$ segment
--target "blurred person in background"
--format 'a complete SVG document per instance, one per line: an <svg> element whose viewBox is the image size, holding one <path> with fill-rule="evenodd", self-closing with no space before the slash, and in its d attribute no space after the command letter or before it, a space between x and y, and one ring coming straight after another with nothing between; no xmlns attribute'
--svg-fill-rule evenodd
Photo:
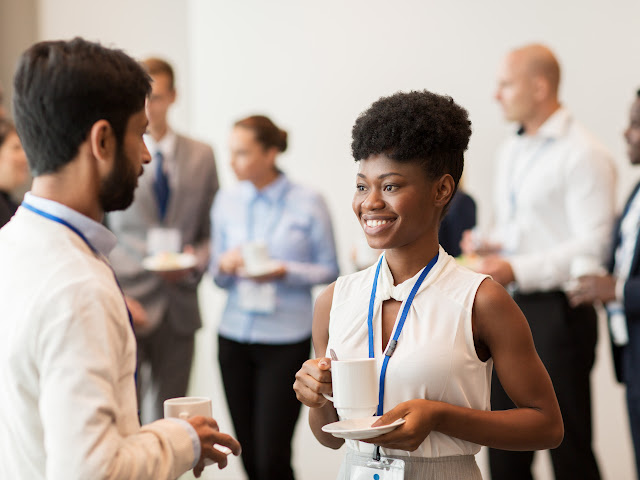
<svg viewBox="0 0 640 480"><path fill-rule="evenodd" d="M193 358L196 332L202 325L197 296L197 287L208 264L210 231L209 212L219 184L213 150L209 145L175 132L169 124L169 112L176 99L174 71L169 63L159 58L148 58L142 63L152 79L152 90L146 104L149 126L144 138L152 158L140 180L134 201L127 210L109 213L107 223L118 239L118 244L111 254L110 259L125 293L134 321L138 347L137 351L139 371L138 391L143 423L163 417L163 403L166 399L186 396ZM147 256L182 252L196 257L189 268L178 268L180 264L152 271L146 269L142 262ZM154 238L172 239L169 243L177 242L176 246L154 245ZM154 252L157 247L161 249L176 247L177 251ZM148 395L151 401L150 410L144 398Z"/></svg>
<svg viewBox="0 0 640 480"><path fill-rule="evenodd" d="M462 252L460 247L460 243L464 232L473 229L476 224L476 204L472 197L460 188L458 188L449 205L446 213L439 227L438 237L440 244L444 249L448 253L454 257L460 256Z"/></svg>
<svg viewBox="0 0 640 480"><path fill-rule="evenodd" d="M504 59L499 70L496 97L502 108L505 119L518 125L517 131L504 143L499 153L494 201L495 225L487 238L476 238L469 232L463 236L462 249L465 254L484 254L473 267L508 288L529 322L537 350L552 379L564 420L565 434L562 445L550 451L555 477L559 480L597 480L600 475L592 444L590 373L594 363L597 338L597 314L592 306L571 307L563 290L571 276L572 264L579 258L591 258L596 263L604 261L614 218L616 172L610 154L559 102L560 66L554 54L545 46L534 44L511 51ZM535 452L513 452L491 448L489 454L492 479L532 479L531 466ZM494 410L512 409L515 405L494 375L491 405Z"/></svg>
<svg viewBox="0 0 640 480"><path fill-rule="evenodd" d="M228 299L219 328L219 360L227 401L236 432L243 446L243 462L250 480L294 479L291 463L291 440L301 407L291 387L298 366L309 358L312 316L312 287L336 280L338 269L333 233L328 209L320 195L311 189L292 183L276 164L277 156L287 149L287 134L265 116L251 116L235 123L230 139L231 165L240 182L234 187L221 191L216 198L212 212L213 227L211 272L217 285L228 291ZM257 249L269 256L260 273L248 262Z"/></svg>
<svg viewBox="0 0 640 480"><path fill-rule="evenodd" d="M11 197L11 192L25 183L28 177L28 166L26 157L14 125L8 119L0 119L0 228L9 221L19 206Z"/></svg>
<svg viewBox="0 0 640 480"><path fill-rule="evenodd" d="M586 275L579 277L568 293L572 306L601 302L605 304L609 320L609 327L615 370L618 381L625 382L628 411L636 461L637 478L640 478L640 280L640 243L638 239L640 232L640 182L632 191L615 226L612 247L607 265L608 274L594 275ZM624 134L630 164L635 166L640 165L640 89L630 109L629 124Z"/></svg>

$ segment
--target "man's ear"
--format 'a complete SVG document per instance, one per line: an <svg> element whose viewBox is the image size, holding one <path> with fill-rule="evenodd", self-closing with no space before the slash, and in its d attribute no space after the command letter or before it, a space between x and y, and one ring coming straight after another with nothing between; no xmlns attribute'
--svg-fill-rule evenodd
<svg viewBox="0 0 640 480"><path fill-rule="evenodd" d="M434 202L435 206L440 207L444 207L450 200L454 193L455 186L455 182L450 174L444 174L440 179L436 181L435 186L435 195Z"/></svg>
<svg viewBox="0 0 640 480"><path fill-rule="evenodd" d="M94 123L91 128L89 134L89 142L92 154L98 162L98 167L106 171L110 170L116 153L117 145L115 134L111 125L107 120L101 119Z"/></svg>

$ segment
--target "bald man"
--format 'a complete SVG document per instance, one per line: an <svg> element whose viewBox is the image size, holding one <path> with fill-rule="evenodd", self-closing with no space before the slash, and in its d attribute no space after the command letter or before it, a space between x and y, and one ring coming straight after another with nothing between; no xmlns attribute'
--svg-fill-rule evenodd
<svg viewBox="0 0 640 480"><path fill-rule="evenodd" d="M560 67L553 53L542 45L529 45L510 52L501 64L495 97L501 106L506 120L516 123L517 130L504 144L499 152L495 193L495 225L488 239L475 238L467 232L461 246L466 253L482 253L479 270L490 275L510 290L529 322L537 350L553 381L565 423L565 437L561 446L550 452L556 479L587 480L601 478L592 449L590 384L589 377L594 360L597 335L597 316L592 306L570 307L563 289L571 277L572 265L603 262L614 218L615 171L610 155L572 116L561 104L558 98ZM531 479L532 452L510 452L491 449L490 454L491 479ZM513 405L494 374L491 403L494 410L511 409Z"/></svg>

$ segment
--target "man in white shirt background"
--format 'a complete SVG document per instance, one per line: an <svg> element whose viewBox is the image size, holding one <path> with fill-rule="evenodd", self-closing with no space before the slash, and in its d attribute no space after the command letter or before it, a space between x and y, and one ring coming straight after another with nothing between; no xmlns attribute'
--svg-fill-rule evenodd
<svg viewBox="0 0 640 480"><path fill-rule="evenodd" d="M597 315L592 306L570 307L563 289L571 277L571 266L576 258L587 258L596 263L604 261L614 217L615 170L610 155L572 116L559 102L560 67L553 53L543 45L528 45L511 52L506 56L499 71L496 98L502 107L505 119L518 124L518 131L506 141L499 152L494 200L495 226L484 239L466 232L462 244L463 252L483 254L476 268L512 290L514 298L528 319L537 350L553 381L565 424L565 438L559 448L550 451L556 479L599 479L600 475L592 448L590 382L590 372L594 361L597 336ZM493 480L532 478L531 467L534 452L510 452L491 449L489 456ZM492 387L492 409L497 410L514 408L495 376Z"/></svg>
<svg viewBox="0 0 640 480"><path fill-rule="evenodd" d="M119 50L112 50L76 37L73 41L42 42L31 47L20 58L14 82L14 108L16 125L35 178L32 189L12 220L0 231L0 373L0 478L63 480L108 479L174 479L192 467L199 477L207 458L226 466L226 455L213 448L216 443L230 447L238 455L241 446L230 436L219 432L215 419L198 416L185 420L165 419L140 427L137 412L135 385L135 342L124 298L106 258L117 240L101 223L105 212L125 208L132 202L138 179L150 156L142 138L147 126L144 104L150 89L149 78L136 62Z"/></svg>

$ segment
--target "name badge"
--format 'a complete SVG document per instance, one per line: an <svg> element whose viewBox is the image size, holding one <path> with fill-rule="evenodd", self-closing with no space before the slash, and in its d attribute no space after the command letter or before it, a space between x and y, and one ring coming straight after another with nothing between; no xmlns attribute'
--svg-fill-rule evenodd
<svg viewBox="0 0 640 480"><path fill-rule="evenodd" d="M276 284L273 282L265 282L261 283L250 280L238 280L238 291L239 306L242 310L253 313L269 314L274 312L276 307Z"/></svg>
<svg viewBox="0 0 640 480"><path fill-rule="evenodd" d="M405 466L404 460L384 457L381 457L378 461L373 459L369 456L362 456L348 453L346 459L348 478L350 480L404 480Z"/></svg>

